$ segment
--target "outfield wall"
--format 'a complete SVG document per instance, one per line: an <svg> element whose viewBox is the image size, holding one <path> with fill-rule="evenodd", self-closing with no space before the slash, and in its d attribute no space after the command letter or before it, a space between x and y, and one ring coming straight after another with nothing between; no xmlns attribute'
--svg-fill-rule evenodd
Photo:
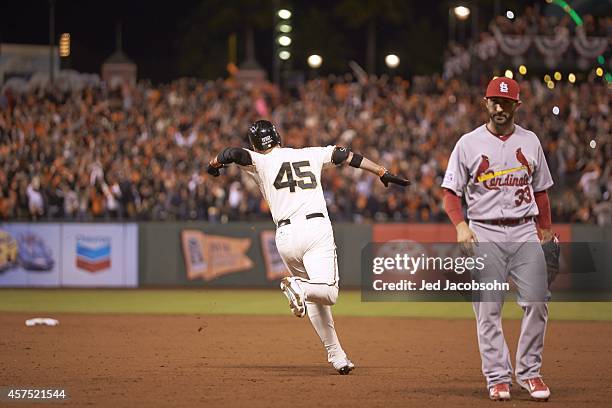
<svg viewBox="0 0 612 408"><path fill-rule="evenodd" d="M146 285L216 286L241 286L258 287L275 286L281 277L288 275L274 244L275 227L273 223L248 223L210 224L202 222L184 223L165 223L140 223L140 284ZM372 228L368 225L339 224L334 226L341 279L343 284L357 287L360 282L360 250L372 239Z"/></svg>
<svg viewBox="0 0 612 408"><path fill-rule="evenodd" d="M276 287L279 279L287 273L274 244L275 226L271 223L246 223L212 224L204 222L148 222L123 224L97 223L0 223L0 286L19 287L133 287L137 286L172 287ZM387 242L397 240L409 240L419 242L455 242L455 230L450 224L359 224L337 223L334 228L342 287L358 287L361 280L361 251L369 242ZM601 228L583 225L556 225L555 230L564 242L612 242L612 227Z"/></svg>

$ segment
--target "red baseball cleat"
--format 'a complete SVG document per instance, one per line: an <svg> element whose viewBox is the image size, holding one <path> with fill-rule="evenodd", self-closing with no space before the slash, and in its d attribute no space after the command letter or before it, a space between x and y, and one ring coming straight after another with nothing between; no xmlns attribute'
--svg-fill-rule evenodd
<svg viewBox="0 0 612 408"><path fill-rule="evenodd" d="M506 401L511 399L510 390L510 385L506 383L500 383L493 386L489 388L489 396L491 400L496 401Z"/></svg>
<svg viewBox="0 0 612 408"><path fill-rule="evenodd" d="M518 384L525 389L530 393L531 397L538 401L548 401L551 393L547 385L543 381L541 377L534 377L525 380L521 380L517 379Z"/></svg>

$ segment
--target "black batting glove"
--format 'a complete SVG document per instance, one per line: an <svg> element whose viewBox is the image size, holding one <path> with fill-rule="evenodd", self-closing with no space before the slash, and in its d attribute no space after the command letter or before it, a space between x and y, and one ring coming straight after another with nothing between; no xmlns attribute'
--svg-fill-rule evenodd
<svg viewBox="0 0 612 408"><path fill-rule="evenodd" d="M215 166L211 163L210 162L207 169L207 173L213 176L214 177L219 177L220 175L220 169L224 167L223 165L222 165L218 167Z"/></svg>
<svg viewBox="0 0 612 408"><path fill-rule="evenodd" d="M410 181L401 177L395 175L391 173L387 170L380 178L381 182L386 186L384 187L388 187L389 183L396 184L404 187L410 185L411 183Z"/></svg>

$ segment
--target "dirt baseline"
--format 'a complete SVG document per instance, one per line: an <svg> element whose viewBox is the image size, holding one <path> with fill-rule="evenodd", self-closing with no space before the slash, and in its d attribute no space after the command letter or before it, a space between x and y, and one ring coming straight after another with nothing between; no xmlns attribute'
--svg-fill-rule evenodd
<svg viewBox="0 0 612 408"><path fill-rule="evenodd" d="M23 322L32 315L3 313L0 317L0 387L65 387L71 400L43 406L88 406L123 407L143 406L302 407L388 407L392 406L463 407L490 406L481 374L474 320L442 320L340 317L336 319L337 330L344 347L358 367L350 376L340 376L327 364L325 353L308 320L281 316L260 317L250 316L52 315L61 321L59 327L26 327ZM553 393L547 407L609 406L612 328L610 323L552 321L547 332L543 374ZM519 321L506 321L504 327L511 351L516 351ZM512 406L530 406L529 395L514 384ZM21 402L13 405L26 406L31 405Z"/></svg>

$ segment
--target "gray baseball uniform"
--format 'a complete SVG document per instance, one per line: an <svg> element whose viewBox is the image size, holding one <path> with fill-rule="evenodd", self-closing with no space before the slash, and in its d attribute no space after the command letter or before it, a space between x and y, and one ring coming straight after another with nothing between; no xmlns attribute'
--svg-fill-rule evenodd
<svg viewBox="0 0 612 408"><path fill-rule="evenodd" d="M459 196L465 195L470 225L480 243L475 249L477 255L487 254L484 269L477 278L483 281L493 280L504 281L511 277L518 289L518 302L524 311L516 360L516 378L522 380L539 376L548 312L546 302L548 295L546 265L538 237L534 217L539 214L533 192L544 191L552 186L553 182L539 140L534 133L516 125L514 133L509 138L500 138L494 135L483 125L460 138L451 154L442 187L449 189ZM493 294L482 293L479 301L473 303L477 324L478 339L482 362L482 369L489 387L499 383L512 383L512 368L508 348L503 335L501 320L503 297Z"/></svg>

